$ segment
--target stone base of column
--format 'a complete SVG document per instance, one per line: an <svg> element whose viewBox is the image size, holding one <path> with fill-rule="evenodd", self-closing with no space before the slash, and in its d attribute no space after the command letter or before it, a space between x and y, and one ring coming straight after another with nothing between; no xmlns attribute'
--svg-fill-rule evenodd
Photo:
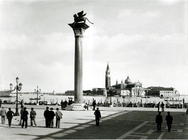
<svg viewBox="0 0 188 140"><path fill-rule="evenodd" d="M85 104L83 103L74 103L70 105L68 105L65 109L65 110L70 111L83 111L87 110L84 108Z"/></svg>

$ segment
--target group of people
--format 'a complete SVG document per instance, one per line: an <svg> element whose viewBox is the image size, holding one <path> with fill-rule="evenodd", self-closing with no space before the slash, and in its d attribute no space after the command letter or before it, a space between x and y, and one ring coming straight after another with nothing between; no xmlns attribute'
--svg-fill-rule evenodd
<svg viewBox="0 0 188 140"><path fill-rule="evenodd" d="M163 102L160 103L159 101L157 105L158 111L159 112L160 111L160 107L161 107L161 111L164 112L164 106L165 106Z"/></svg>
<svg viewBox="0 0 188 140"><path fill-rule="evenodd" d="M70 99L67 100L69 101L65 100L66 101L61 100L60 106L61 104L61 109L64 110L67 106L72 104L73 103L75 102L70 98Z"/></svg>
<svg viewBox="0 0 188 140"><path fill-rule="evenodd" d="M11 109L12 108L8 108L8 109L7 113L6 110L3 106L0 111L1 117L1 123L4 124L5 124L5 121L7 117L9 127L11 127L12 123L12 120L15 114ZM24 125L26 129L28 125L28 116L29 114L26 107L22 107L20 111L20 121L19 125L21 125L23 129ZM30 113L30 118L31 126L33 126L33 122L34 123L36 127L36 120L35 122L36 113L32 107Z"/></svg>
<svg viewBox="0 0 188 140"><path fill-rule="evenodd" d="M35 126L33 125L37 126L35 119L36 119L36 115L37 115L35 110L33 109L35 108L31 108L30 113L28 112L26 107L21 106L20 115L20 124L22 127L23 129L23 127L27 128L28 126L28 114L30 117L30 126Z"/></svg>
<svg viewBox="0 0 188 140"><path fill-rule="evenodd" d="M59 109L60 108L56 108L56 112L54 112L53 108L46 107L46 110L44 111L45 125L46 128L53 128L54 126L54 118L56 118L55 128L60 128L60 120L61 120L63 115ZM28 126L28 116L30 116L30 126L37 126L36 121L36 116L37 114L33 107L30 111L31 112L28 112L26 107L21 106L20 113L20 118L19 125L23 128L27 128ZM5 124L6 117L8 120L8 124L11 128L12 120L15 114L11 109L12 108L8 108L8 109L7 113L6 110L3 106L0 111L1 119L1 123L4 124ZM98 107L95 111L95 104L94 106L94 112L96 124L96 126L99 126L99 123L101 118L101 114L99 109Z"/></svg>
<svg viewBox="0 0 188 140"><path fill-rule="evenodd" d="M45 109L44 114L46 125L46 127L50 128L54 127L54 117L56 118L56 122L55 126L56 128L60 128L60 120L61 120L63 115L59 109L60 108L56 108L56 112L53 111L53 107L52 109L51 107L49 111L49 107L46 107L46 111ZM27 108L22 106L20 110L20 116L19 125L23 128L27 128L28 126L28 119L30 116L30 126L37 126L36 122L35 118L36 120L36 114L37 116L36 110L35 112L34 108L31 108L30 112L27 111ZM12 121L13 118L15 114L11 109L12 108L8 108L8 112L3 106L0 111L1 119L1 123L4 124L5 124L5 121L7 117L9 127L11 127Z"/></svg>
<svg viewBox="0 0 188 140"><path fill-rule="evenodd" d="M13 110L12 112L10 107L8 110L8 112L6 112L6 110L3 106L2 109L0 111L1 119L1 123L4 124L5 124L5 120L7 116L8 122L9 127L11 127L12 117L13 119L14 114Z"/></svg>
<svg viewBox="0 0 188 140"><path fill-rule="evenodd" d="M159 131L161 131L161 126L163 122L163 118L161 114L161 112L157 112L159 113L156 115L155 121L157 125L157 131L161 132ZM172 121L173 123L173 118L170 114L170 112L167 112L166 118L165 118L168 129L168 133L169 132L171 131Z"/></svg>
<svg viewBox="0 0 188 140"><path fill-rule="evenodd" d="M60 120L61 120L63 115L59 109L60 108L56 108L56 112L53 111L53 108L46 107L46 110L44 112L45 124L46 128L53 128L54 126L54 117L56 117L56 122L55 126L56 128L60 128Z"/></svg>

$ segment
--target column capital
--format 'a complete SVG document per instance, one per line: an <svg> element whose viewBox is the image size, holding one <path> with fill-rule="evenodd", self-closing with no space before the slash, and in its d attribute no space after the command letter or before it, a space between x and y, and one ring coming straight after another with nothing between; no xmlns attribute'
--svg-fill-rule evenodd
<svg viewBox="0 0 188 140"><path fill-rule="evenodd" d="M75 37L83 37L83 34L85 30L89 28L89 26L87 24L83 23L74 23L76 22L69 24L69 26L71 26L74 32Z"/></svg>

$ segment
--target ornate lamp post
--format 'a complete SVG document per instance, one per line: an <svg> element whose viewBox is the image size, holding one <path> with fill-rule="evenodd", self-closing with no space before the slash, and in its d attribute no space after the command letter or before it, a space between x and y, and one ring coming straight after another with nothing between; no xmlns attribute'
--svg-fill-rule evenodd
<svg viewBox="0 0 188 140"><path fill-rule="evenodd" d="M15 114L13 115L18 116L19 116L18 107L18 92L21 91L22 87L22 83L19 83L19 79L20 78L16 77L16 85L13 90L13 91L16 90L16 107ZM10 83L10 87L12 90L13 85L14 84Z"/></svg>
<svg viewBox="0 0 188 140"><path fill-rule="evenodd" d="M37 105L39 104L38 100L39 102L39 94L41 91L42 90L38 88L38 87L37 85L37 89L34 89L37 94Z"/></svg>

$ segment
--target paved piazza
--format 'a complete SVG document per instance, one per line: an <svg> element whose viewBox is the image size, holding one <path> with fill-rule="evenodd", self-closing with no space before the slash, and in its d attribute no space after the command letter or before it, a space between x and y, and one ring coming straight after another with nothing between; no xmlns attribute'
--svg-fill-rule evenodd
<svg viewBox="0 0 188 140"><path fill-rule="evenodd" d="M30 126L26 129L22 128L18 126L19 118L17 117L14 118L12 128L8 128L7 124L5 125L0 124L0 140L7 140L12 139L16 140L49 139L188 139L188 120L184 110L182 109L174 110L176 109L165 110L170 111L174 118L174 121L172 127L172 132L167 132L165 121L163 123L162 128L162 132L156 132L156 127L154 122L155 116L157 113L154 109L140 108L101 108L101 112L102 116L101 124L99 127L95 126L93 111L63 111L63 118L61 122L61 129L51 128L44 128L43 109L36 109L37 113L37 127L30 127ZM166 112L162 113L164 119Z"/></svg>

